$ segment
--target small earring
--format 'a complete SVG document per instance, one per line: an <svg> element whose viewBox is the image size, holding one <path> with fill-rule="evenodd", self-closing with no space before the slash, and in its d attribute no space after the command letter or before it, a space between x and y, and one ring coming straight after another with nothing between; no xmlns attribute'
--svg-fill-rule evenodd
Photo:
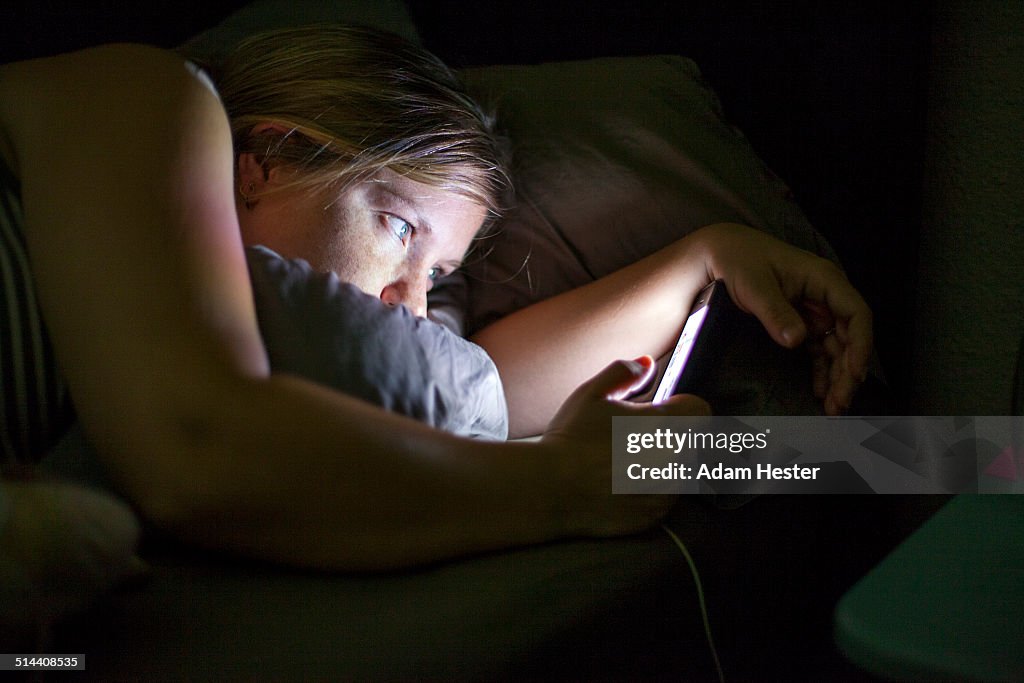
<svg viewBox="0 0 1024 683"><path fill-rule="evenodd" d="M255 205L255 201L250 197L255 191L255 183L250 180L244 187L240 185L239 192L247 209L251 209Z"/></svg>

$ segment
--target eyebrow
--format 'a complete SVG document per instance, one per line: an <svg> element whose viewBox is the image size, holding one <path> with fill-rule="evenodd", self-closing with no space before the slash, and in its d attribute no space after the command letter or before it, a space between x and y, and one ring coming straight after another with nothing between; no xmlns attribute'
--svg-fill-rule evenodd
<svg viewBox="0 0 1024 683"><path fill-rule="evenodd" d="M446 275L451 274L455 271L463 267L465 259L465 257L457 260L450 260L444 261L439 264L449 269L449 272L444 274Z"/></svg>
<svg viewBox="0 0 1024 683"><path fill-rule="evenodd" d="M385 182L378 181L373 184L374 189L386 194L413 214L415 221L415 229L428 234L432 233L433 229L417 210L412 200L407 196L395 190Z"/></svg>
<svg viewBox="0 0 1024 683"><path fill-rule="evenodd" d="M416 229L425 234L431 234L433 230L432 226L426 221L416 209L412 200L406 195L396 190L385 180L372 180L373 189L387 195L395 201L408 209L414 216ZM453 272L464 266L467 254L463 254L460 258L442 261L438 263L448 268Z"/></svg>

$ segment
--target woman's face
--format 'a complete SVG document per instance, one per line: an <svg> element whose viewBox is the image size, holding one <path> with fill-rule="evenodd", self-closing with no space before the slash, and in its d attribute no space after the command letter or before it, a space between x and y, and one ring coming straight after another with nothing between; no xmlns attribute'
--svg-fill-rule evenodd
<svg viewBox="0 0 1024 683"><path fill-rule="evenodd" d="M245 245L261 244L288 258L302 258L317 271L334 271L340 278L391 305L403 304L418 316L426 316L426 295L435 279L457 269L486 216L485 208L469 199L386 171L371 180L352 187L337 197L316 196L303 189L289 189L262 195L249 207L239 203L239 219ZM275 169L271 169L261 189L265 192L274 189L273 184L287 179ZM241 187L248 183L243 158L240 162Z"/></svg>

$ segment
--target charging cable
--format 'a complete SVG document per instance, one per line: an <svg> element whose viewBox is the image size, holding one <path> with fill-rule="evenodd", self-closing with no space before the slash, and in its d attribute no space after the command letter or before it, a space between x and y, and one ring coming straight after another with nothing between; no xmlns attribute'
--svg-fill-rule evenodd
<svg viewBox="0 0 1024 683"><path fill-rule="evenodd" d="M691 571L694 580L706 637L710 653L712 657L719 682L724 683L725 678L714 643L708 615L702 583L694 560L683 542L667 525L663 524L661 526L682 553Z"/></svg>

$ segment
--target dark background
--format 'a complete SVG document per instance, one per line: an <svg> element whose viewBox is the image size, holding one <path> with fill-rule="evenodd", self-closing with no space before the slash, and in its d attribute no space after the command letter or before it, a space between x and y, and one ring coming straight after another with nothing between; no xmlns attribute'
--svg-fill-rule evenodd
<svg viewBox="0 0 1024 683"><path fill-rule="evenodd" d="M693 57L721 99L727 116L744 131L758 153L790 186L812 222L836 247L852 279L875 310L879 353L893 390L895 413L905 413L914 338L912 315L916 302L906 274L917 272L931 15L928 3L867 1L851 3L725 1L691 2L640 0L610 4L575 0L541 3L511 1L406 0L426 45L455 67L496 63L524 63L600 56L669 53ZM245 4L239 0L185 0L171 6L119 0L108 2L18 2L6 4L0 35L0 57L4 61L40 56L109 41L137 41L172 47Z"/></svg>

